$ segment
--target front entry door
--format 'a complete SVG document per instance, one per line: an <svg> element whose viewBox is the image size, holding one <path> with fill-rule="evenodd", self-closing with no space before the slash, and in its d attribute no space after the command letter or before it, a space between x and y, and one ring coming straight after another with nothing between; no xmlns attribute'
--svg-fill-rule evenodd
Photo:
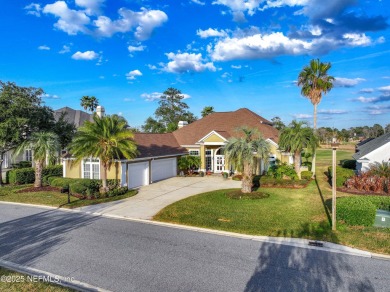
<svg viewBox="0 0 390 292"><path fill-rule="evenodd" d="M218 173L219 173L223 172L225 168L224 167L224 163L225 163L224 159L224 155L215 155L215 171L213 172Z"/></svg>

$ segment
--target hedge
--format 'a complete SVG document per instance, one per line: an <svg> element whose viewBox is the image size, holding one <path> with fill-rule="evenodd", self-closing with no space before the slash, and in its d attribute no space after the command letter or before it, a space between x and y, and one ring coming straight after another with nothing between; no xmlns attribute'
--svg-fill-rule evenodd
<svg viewBox="0 0 390 292"><path fill-rule="evenodd" d="M6 178L7 182L7 183L14 184L27 184L34 183L35 179L35 169L30 167L28 168L23 168L13 169L7 172ZM56 165L54 166L50 166L43 168L42 173L42 178L44 182L47 182L47 178L51 176L62 177L63 173L63 169L62 165Z"/></svg>
<svg viewBox="0 0 390 292"><path fill-rule="evenodd" d="M336 186L338 187L342 187L348 178L349 178L355 175L355 172L351 169L344 168L340 166L336 166ZM332 166L329 166L328 169L328 176L331 181L332 179Z"/></svg>
<svg viewBox="0 0 390 292"><path fill-rule="evenodd" d="M379 209L390 210L390 198L381 196L361 196L357 197L345 197L337 199L337 219L343 221L348 225L371 226L373 225L375 220L376 210Z"/></svg>
<svg viewBox="0 0 390 292"><path fill-rule="evenodd" d="M59 187L63 187L70 186L70 191L76 193L81 194L85 194L88 189L90 193L94 194L99 192L100 187L102 187L102 181L97 179L68 178L58 177L48 177L48 183L52 186ZM119 181L114 179L107 179L107 183L109 190L117 189L119 185ZM82 192L77 192L80 191Z"/></svg>
<svg viewBox="0 0 390 292"><path fill-rule="evenodd" d="M309 180L304 179L298 180L278 179L271 176L262 176L260 180L260 185L263 187L285 187L287 188L304 187L308 184Z"/></svg>
<svg viewBox="0 0 390 292"><path fill-rule="evenodd" d="M356 168L356 160L343 160L341 164L342 167L345 168L355 170Z"/></svg>

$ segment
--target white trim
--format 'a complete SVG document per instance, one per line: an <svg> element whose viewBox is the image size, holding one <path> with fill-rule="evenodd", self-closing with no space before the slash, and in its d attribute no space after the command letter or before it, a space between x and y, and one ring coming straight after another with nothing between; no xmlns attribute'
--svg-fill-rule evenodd
<svg viewBox="0 0 390 292"><path fill-rule="evenodd" d="M217 146L222 145L220 146L226 145L227 142L204 142L203 145L213 146Z"/></svg>
<svg viewBox="0 0 390 292"><path fill-rule="evenodd" d="M66 175L66 163L63 161L62 165L63 163L63 176L65 179Z"/></svg>
<svg viewBox="0 0 390 292"><path fill-rule="evenodd" d="M181 147L186 148L200 148L200 147L199 143L198 145L180 145Z"/></svg>
<svg viewBox="0 0 390 292"><path fill-rule="evenodd" d="M276 142L269 138L267 139L266 140L266 141L273 145L277 147L279 146Z"/></svg>
<svg viewBox="0 0 390 292"><path fill-rule="evenodd" d="M207 145L220 145L218 144L207 144L202 141L208 138L213 135L217 135L219 137L225 142L228 140L214 130L212 131L198 141L197 143L201 143ZM210 143L222 143L220 142L207 142Z"/></svg>
<svg viewBox="0 0 390 292"><path fill-rule="evenodd" d="M98 162L86 161L89 163L90 167L90 177L87 178L92 179L93 179L93 165L96 165L96 163L99 167L99 175L98 179L101 179L101 165L100 160L99 158L95 158L93 159L98 159ZM84 175L84 166L86 159L87 159L91 160L92 158L90 156L89 158L85 158L81 160L81 178L85 178Z"/></svg>

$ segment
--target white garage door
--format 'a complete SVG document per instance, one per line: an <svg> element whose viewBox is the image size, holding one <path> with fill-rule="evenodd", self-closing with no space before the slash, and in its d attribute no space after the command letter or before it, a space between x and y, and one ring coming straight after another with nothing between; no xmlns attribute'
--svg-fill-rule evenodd
<svg viewBox="0 0 390 292"><path fill-rule="evenodd" d="M152 180L153 182L165 179L176 176L177 174L177 159L175 158L171 158L167 159L164 159L152 160Z"/></svg>
<svg viewBox="0 0 390 292"><path fill-rule="evenodd" d="M132 163L128 165L128 188L135 188L141 186L150 184L149 183L149 162L145 161L147 162L144 162Z"/></svg>

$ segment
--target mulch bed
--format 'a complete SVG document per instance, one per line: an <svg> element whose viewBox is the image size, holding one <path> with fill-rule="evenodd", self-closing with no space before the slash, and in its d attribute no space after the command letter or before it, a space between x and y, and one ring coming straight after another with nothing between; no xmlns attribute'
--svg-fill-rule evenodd
<svg viewBox="0 0 390 292"><path fill-rule="evenodd" d="M60 191L61 189L57 187L48 186L44 186L42 187L31 187L19 190L16 193L36 192L49 191L61 192Z"/></svg>
<svg viewBox="0 0 390 292"><path fill-rule="evenodd" d="M360 191L355 189L353 190L349 189L345 187L337 187L336 189L341 192L353 194L357 195L361 195L378 196L390 196L390 193L380 192L380 193L369 191L363 191L365 190Z"/></svg>

